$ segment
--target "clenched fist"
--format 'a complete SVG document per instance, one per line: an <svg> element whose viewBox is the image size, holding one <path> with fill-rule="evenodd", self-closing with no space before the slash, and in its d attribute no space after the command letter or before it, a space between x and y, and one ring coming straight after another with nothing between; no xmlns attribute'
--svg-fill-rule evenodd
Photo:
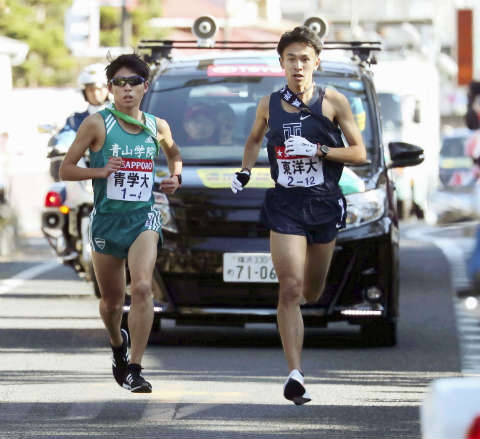
<svg viewBox="0 0 480 439"><path fill-rule="evenodd" d="M121 169L122 163L122 158L120 157L110 157L107 163L104 167L103 170L104 178L105 178L109 177L112 173L116 172Z"/></svg>
<svg viewBox="0 0 480 439"><path fill-rule="evenodd" d="M236 194L237 192L242 191L244 187L248 182L250 178L250 174L251 174L250 170L246 168L244 168L238 172L235 173L233 178L232 181L231 188L232 192Z"/></svg>

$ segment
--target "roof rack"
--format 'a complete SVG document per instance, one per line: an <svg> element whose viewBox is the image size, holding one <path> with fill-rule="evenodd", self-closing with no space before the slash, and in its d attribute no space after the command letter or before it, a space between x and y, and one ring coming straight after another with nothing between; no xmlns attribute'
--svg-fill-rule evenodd
<svg viewBox="0 0 480 439"><path fill-rule="evenodd" d="M382 50L380 41L330 41L328 42L324 42L323 50L349 50L353 52L353 60L363 65L367 64L369 65L377 63L376 57L372 52L378 51Z"/></svg>
<svg viewBox="0 0 480 439"><path fill-rule="evenodd" d="M278 42L272 41L219 41L215 42L215 46L199 46L197 40L170 40L142 39L138 46L138 50L150 50L150 54L145 54L144 57L147 62L158 63L162 59L170 59L172 49L226 50L269 50L276 49ZM381 50L381 42L377 41L327 41L323 43L323 50L348 50L353 52L353 59L361 63L375 64L376 60L371 52Z"/></svg>

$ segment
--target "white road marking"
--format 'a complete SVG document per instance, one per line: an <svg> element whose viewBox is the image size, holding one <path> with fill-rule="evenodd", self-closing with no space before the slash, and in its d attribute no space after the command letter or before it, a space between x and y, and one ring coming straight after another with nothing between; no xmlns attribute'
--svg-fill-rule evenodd
<svg viewBox="0 0 480 439"><path fill-rule="evenodd" d="M34 278L44 273L54 269L61 265L58 260L49 260L49 261L36 265L35 266L22 271L10 278L6 279L0 281L0 295L10 293L26 281Z"/></svg>

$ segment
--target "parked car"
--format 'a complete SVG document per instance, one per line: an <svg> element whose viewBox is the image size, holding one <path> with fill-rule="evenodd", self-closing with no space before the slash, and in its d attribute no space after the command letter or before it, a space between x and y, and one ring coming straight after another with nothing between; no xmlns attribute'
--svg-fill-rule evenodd
<svg viewBox="0 0 480 439"><path fill-rule="evenodd" d="M458 128L446 132L442 137L442 143L440 152L439 169L440 182L445 186L455 187L462 186L471 186L474 182L475 178L474 171L474 163L471 157L467 153L467 149L466 145L468 141L475 132L466 128Z"/></svg>
<svg viewBox="0 0 480 439"><path fill-rule="evenodd" d="M182 59L170 59L168 52L173 42L155 42L140 46L149 48L152 54L163 53L164 57L156 60L150 87L141 106L144 110L166 119L181 150L184 162L182 187L172 196L157 193L157 202L164 214L164 246L158 257L155 273L162 288L163 298L155 308L157 318L175 319L178 324L241 325L250 322L276 322L278 284L269 251L269 232L259 222L259 215L266 189L272 186L265 143L261 150L249 184L243 192L234 196L230 188L233 173L241 166L244 144L253 123L259 98L283 87L286 82L274 50L210 52ZM384 149L376 95L368 65L370 51L379 47L368 44L360 45L346 43L342 45L348 52L340 61L328 61L326 52L322 52L321 70L315 72L314 81L321 87L335 87L347 96L357 109L355 113L367 148L368 161L365 165L345 168L341 184L348 203L347 227L339 233L325 293L317 304L301 306L306 326L324 326L336 321L346 321L360 326L362 335L369 344L393 346L396 342L396 323L398 315L398 248L399 234L394 187L391 181L391 168L419 164L423 159L422 148L396 141ZM158 166L158 181L168 173L165 159L161 156ZM130 307L126 303L124 310L126 315ZM357 60L351 61L352 50Z"/></svg>
<svg viewBox="0 0 480 439"><path fill-rule="evenodd" d="M476 205L478 201L478 176L472 158L467 151L467 141L472 138L474 131L464 128L455 128L447 131L443 134L439 160L439 176L441 184L437 191L431 195L429 202L437 223L448 223L475 219L478 215L478 209Z"/></svg>

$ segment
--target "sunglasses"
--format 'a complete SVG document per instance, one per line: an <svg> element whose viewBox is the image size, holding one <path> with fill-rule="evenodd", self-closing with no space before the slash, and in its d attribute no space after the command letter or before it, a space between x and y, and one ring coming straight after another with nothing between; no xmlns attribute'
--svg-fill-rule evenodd
<svg viewBox="0 0 480 439"><path fill-rule="evenodd" d="M139 85L145 82L145 80L142 76L136 75L132 76L126 77L115 77L110 80L111 84L116 86L123 87L128 83L130 86L134 86Z"/></svg>

